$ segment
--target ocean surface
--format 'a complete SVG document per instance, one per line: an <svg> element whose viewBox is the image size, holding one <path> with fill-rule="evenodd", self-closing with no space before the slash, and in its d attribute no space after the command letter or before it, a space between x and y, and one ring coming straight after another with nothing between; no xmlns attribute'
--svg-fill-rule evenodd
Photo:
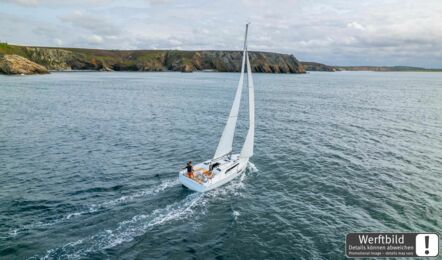
<svg viewBox="0 0 442 260"><path fill-rule="evenodd" d="M192 73L68 72L37 76L0 76L0 259L336 259L344 259L345 238L346 232L369 231L414 231L440 232L442 228L442 73L389 73L358 72L312 73L302 75L254 74L256 93L256 126L255 153L246 173L219 189L203 194L194 193L182 187L177 180L177 172L188 160L203 161L213 156L233 99L239 73ZM235 145L236 152L241 148L247 126L247 105L243 102Z"/></svg>

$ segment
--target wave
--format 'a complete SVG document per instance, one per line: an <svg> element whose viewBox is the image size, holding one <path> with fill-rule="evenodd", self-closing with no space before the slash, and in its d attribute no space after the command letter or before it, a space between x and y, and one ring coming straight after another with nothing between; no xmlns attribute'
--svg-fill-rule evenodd
<svg viewBox="0 0 442 260"><path fill-rule="evenodd" d="M163 224L170 221L182 219L193 214L196 207L205 205L204 194L196 193L190 195L178 202L173 203L163 208L154 210L149 214L145 214L137 215L128 220L120 222L115 230L104 230L96 234L85 239L80 239L77 241L69 243L59 248L49 250L42 259L62 258L73 259L81 258L82 257L89 253L112 248L122 243L132 241L134 238L144 234L149 229L154 226Z"/></svg>
<svg viewBox="0 0 442 260"><path fill-rule="evenodd" d="M114 185L116 186L108 187L96 187L83 190L75 191L67 194L73 196L85 193L95 193L108 192L112 192L117 191L125 187L123 186L125 185Z"/></svg>
<svg viewBox="0 0 442 260"><path fill-rule="evenodd" d="M103 230L96 234L84 239L80 239L74 242L68 243L64 246L47 251L45 256L40 259L64 258L71 259L76 259L84 257L89 253L105 250L133 240L137 237L143 235L153 227L174 221L185 219L192 216L195 219L205 215L208 208L208 203L218 200L230 199L234 196L228 196L231 195L240 196L244 186L244 181L247 174L242 174L239 179L232 181L231 183L206 193L194 193L189 195L182 200L168 205L166 207L153 210L151 213L137 215L128 220L120 222L115 229ZM239 216L239 212L234 212L235 219Z"/></svg>
<svg viewBox="0 0 442 260"><path fill-rule="evenodd" d="M125 195L115 199L107 201L97 204L92 204L86 207L87 209L81 211L69 213L59 218L50 221L44 222L40 221L29 224L23 226L18 228L12 229L8 232L9 237L16 237L20 233L30 230L48 227L64 222L83 215L92 214L101 210L106 209L112 208L120 204L158 193L170 188L179 184L178 178L174 178L163 182L157 186L157 188L145 190L140 192L135 193L131 195Z"/></svg>
<svg viewBox="0 0 442 260"><path fill-rule="evenodd" d="M173 178L166 181L160 184L157 188L143 191L130 195L123 196L119 198L98 204L92 204L90 208L94 212L101 208L108 208L129 201L135 200L135 199L158 193L163 191L171 187L175 186L179 184L179 182L177 178Z"/></svg>
<svg viewBox="0 0 442 260"><path fill-rule="evenodd" d="M259 171L255 164L253 164L253 163L249 161L247 166L247 170L250 172L253 172L254 173Z"/></svg>
<svg viewBox="0 0 442 260"><path fill-rule="evenodd" d="M232 210L232 216L235 221L237 221L238 217L240 216L240 212L235 210Z"/></svg>

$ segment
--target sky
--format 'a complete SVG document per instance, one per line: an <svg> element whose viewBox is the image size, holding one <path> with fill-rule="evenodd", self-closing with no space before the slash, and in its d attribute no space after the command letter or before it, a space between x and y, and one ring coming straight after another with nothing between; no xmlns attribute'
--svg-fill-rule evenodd
<svg viewBox="0 0 442 260"><path fill-rule="evenodd" d="M133 0L129 1L111 0L81 0L71 1L49 0L0 0L0 42L23 45L96 48L107 49L171 49L194 50L239 50L242 46L245 23L251 21L248 46L250 50L275 52L292 54L300 60L320 62L330 65L407 65L431 68L442 68L442 0L378 0L362 1L346 0L280 0L276 1L254 0L225 0L221 1L199 0Z"/></svg>

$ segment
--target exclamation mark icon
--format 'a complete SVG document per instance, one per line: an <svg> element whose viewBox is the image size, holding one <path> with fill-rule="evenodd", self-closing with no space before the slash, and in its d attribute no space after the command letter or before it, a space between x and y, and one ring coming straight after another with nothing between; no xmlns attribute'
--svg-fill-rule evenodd
<svg viewBox="0 0 442 260"><path fill-rule="evenodd" d="M427 257L435 256L439 256L439 235L436 233L425 233L421 234L417 234L415 238L415 252L416 256Z"/></svg>
<svg viewBox="0 0 442 260"><path fill-rule="evenodd" d="M429 245L429 236L425 236L425 247L426 251L425 249L425 254L428 255L429 253L429 249L428 251Z"/></svg>

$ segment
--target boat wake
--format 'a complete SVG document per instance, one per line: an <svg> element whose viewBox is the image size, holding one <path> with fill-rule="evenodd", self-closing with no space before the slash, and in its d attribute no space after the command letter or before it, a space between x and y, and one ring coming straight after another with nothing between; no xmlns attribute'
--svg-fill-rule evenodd
<svg viewBox="0 0 442 260"><path fill-rule="evenodd" d="M259 171L257 167L253 163L249 161L247 166L247 170L250 172L254 173Z"/></svg>
<svg viewBox="0 0 442 260"><path fill-rule="evenodd" d="M40 221L29 224L23 226L18 228L12 229L8 232L9 237L12 238L16 237L19 234L30 230L44 228L52 226L72 219L81 216L95 213L105 209L110 209L118 205L135 200L141 198L159 193L165 190L180 184L176 178L172 178L159 184L156 188L152 189L148 189L129 195L125 195L115 199L107 201L97 204L91 204L85 207L85 209L80 211L76 212L69 213L64 215L59 218L49 221L44 222Z"/></svg>
<svg viewBox="0 0 442 260"><path fill-rule="evenodd" d="M112 248L122 243L131 241L136 237L145 234L147 230L154 226L163 224L173 220L177 220L185 218L193 214L196 207L202 207L204 204L204 194L195 193L178 202L173 203L163 208L155 210L149 214L145 214L137 215L128 220L120 222L116 228L112 230L104 230L90 237L69 243L59 248L49 250L45 256L41 259L63 258L74 259L83 257L89 253Z"/></svg>
<svg viewBox="0 0 442 260"><path fill-rule="evenodd" d="M231 199L232 195L241 196L241 192L244 187L244 181L247 174L242 174L239 178L224 186L206 193L194 193L187 196L182 200L170 204L163 208L156 209L149 213L137 215L127 220L118 223L116 229L109 229L101 231L95 235L66 244L61 247L49 250L42 259L62 258L73 259L83 258L88 254L112 248L123 243L129 242L149 231L151 228L168 223L172 221L178 221L191 217L196 220L207 213L209 203L219 200ZM199 225L197 220L194 225ZM236 217L240 216L238 212Z"/></svg>

